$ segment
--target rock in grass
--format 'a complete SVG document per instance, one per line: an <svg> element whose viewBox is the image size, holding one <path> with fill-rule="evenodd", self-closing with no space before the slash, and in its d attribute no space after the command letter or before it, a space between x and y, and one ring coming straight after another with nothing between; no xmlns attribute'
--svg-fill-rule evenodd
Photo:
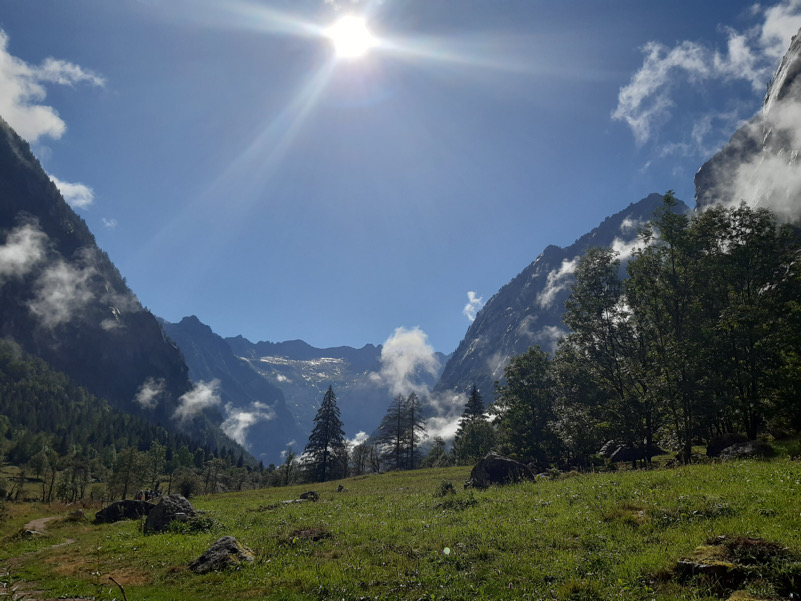
<svg viewBox="0 0 801 601"><path fill-rule="evenodd" d="M534 480L534 475L527 465L521 463L493 452L489 452L472 470L465 487L486 488L493 484L505 484L529 480Z"/></svg>
<svg viewBox="0 0 801 601"><path fill-rule="evenodd" d="M763 441L755 440L732 445L722 451L720 455L721 459L725 460L755 458L769 458L774 457L776 453L772 446Z"/></svg>
<svg viewBox="0 0 801 601"><path fill-rule="evenodd" d="M113 523L124 520L135 519L145 516L153 509L154 505L145 501L131 500L120 500L109 505L105 508L97 512L94 520L96 524Z"/></svg>
<svg viewBox="0 0 801 601"><path fill-rule="evenodd" d="M160 502L149 512L144 527L144 533L164 532L168 529L170 522L177 520L184 521L197 514L196 510L186 498L178 494L174 494L168 496L162 497Z"/></svg>
<svg viewBox="0 0 801 601"><path fill-rule="evenodd" d="M748 439L745 435L737 433L725 433L710 440L708 444L706 453L708 457L718 457L722 451L731 446L739 443L748 442Z"/></svg>
<svg viewBox="0 0 801 601"><path fill-rule="evenodd" d="M302 493L299 497L299 499L303 500L307 500L315 502L319 500L319 496L317 492L313 491L309 491Z"/></svg>
<svg viewBox="0 0 801 601"><path fill-rule="evenodd" d="M209 572L237 568L244 564L248 564L254 562L254 553L249 549L243 546L233 536L224 536L216 541L209 549L198 558L189 564L189 569L198 574L204 574Z"/></svg>

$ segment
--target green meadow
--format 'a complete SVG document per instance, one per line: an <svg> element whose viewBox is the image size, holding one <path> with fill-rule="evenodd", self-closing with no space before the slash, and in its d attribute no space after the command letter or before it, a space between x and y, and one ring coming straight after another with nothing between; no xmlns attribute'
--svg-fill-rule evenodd
<svg viewBox="0 0 801 601"><path fill-rule="evenodd" d="M128 601L237 599L312 600L404 599L413 600L552 599L728 599L733 592L704 577L680 578L675 570L677 561L691 556L696 548L721 536L731 539L765 539L776 552L750 565L738 599L786 599L801 581L801 461L782 457L773 461L733 462L647 470L558 475L552 479L480 490L463 490L469 468L450 468L387 473L332 482L192 498L195 508L206 511L201 531L144 535L140 520L104 525L60 519L49 522L45 537L24 538L17 533L28 520L49 515L65 516L72 508L11 504L1 529L0 565L7 568L6 584L46 592L41 598L75 597L122 600L122 591L109 578L121 583ZM230 534L256 553L255 562L227 572L196 575L186 567L220 537ZM319 502L283 504L311 488L320 494Z"/></svg>

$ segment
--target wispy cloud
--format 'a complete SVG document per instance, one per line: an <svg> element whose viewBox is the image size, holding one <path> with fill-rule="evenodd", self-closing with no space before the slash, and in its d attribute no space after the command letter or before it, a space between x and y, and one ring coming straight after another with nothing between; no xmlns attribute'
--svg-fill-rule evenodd
<svg viewBox="0 0 801 601"><path fill-rule="evenodd" d="M381 354L381 368L380 372L372 374L372 379L389 387L393 395L414 393L423 394L428 392L426 388L419 383L418 377L422 372L435 376L439 368L439 362L432 347L428 342L428 336L418 327L408 329L400 326L384 343Z"/></svg>
<svg viewBox="0 0 801 601"><path fill-rule="evenodd" d="M641 145L652 139L659 127L668 121L676 104L674 97L676 90L709 85L709 81L730 82L748 82L756 93L762 93L776 66L776 61L786 49L792 36L801 26L801 0L785 0L768 9L755 4L753 15L762 21L743 33L731 28L724 28L728 37L725 51L720 51L696 42L682 41L671 47L652 41L643 46L644 59L642 66L632 77L629 83L620 89L617 106L611 115L613 119L626 122L631 129L637 143ZM711 128L704 130L703 127L694 132L693 140L695 145L702 145Z"/></svg>
<svg viewBox="0 0 801 601"><path fill-rule="evenodd" d="M478 312L484 305L482 297L477 297L476 292L472 291L467 292L468 302L463 309L463 314L472 322L474 321Z"/></svg>
<svg viewBox="0 0 801 601"><path fill-rule="evenodd" d="M190 391L182 395L179 399L179 404L172 417L181 423L189 421L205 409L221 403L219 392L220 381L215 379L210 382L197 382Z"/></svg>
<svg viewBox="0 0 801 601"><path fill-rule="evenodd" d="M26 224L13 229L7 236L5 242L0 248L0 286L8 279L23 277L46 258L46 250L47 236L36 225Z"/></svg>
<svg viewBox="0 0 801 601"><path fill-rule="evenodd" d="M163 394L166 388L166 381L162 378L157 379L150 377L142 384L137 393L134 400L140 406L145 409L152 409L156 407L160 401Z"/></svg>
<svg viewBox="0 0 801 601"><path fill-rule="evenodd" d="M545 287L541 293L537 296L537 301L541 308L546 309L552 306L558 294L568 288L573 280L573 274L578 264L579 256L569 260L565 258L559 268L555 269L548 273Z"/></svg>
<svg viewBox="0 0 801 601"><path fill-rule="evenodd" d="M35 296L28 306L30 311L35 315L40 325L50 330L75 318L96 297L91 289L91 278L96 274L96 270L89 260L82 264L74 265L61 259L48 264L34 285Z"/></svg>
<svg viewBox="0 0 801 601"><path fill-rule="evenodd" d="M225 408L226 418L221 425L223 432L235 441L246 448L250 448L251 444L247 437L249 428L260 422L269 421L276 417L276 411L270 406L260 402L254 402L246 409L236 408L230 403L226 403Z"/></svg>
<svg viewBox="0 0 801 601"><path fill-rule="evenodd" d="M65 182L52 175L49 175L50 178L57 187L67 203L74 208L85 209L89 207L94 201L94 190L85 184Z"/></svg>
<svg viewBox="0 0 801 601"><path fill-rule="evenodd" d="M104 227L108 229L113 229L117 227L118 223L117 219L112 218L108 218L102 217L101 221Z"/></svg>
<svg viewBox="0 0 801 601"><path fill-rule="evenodd" d="M81 83L97 86L103 86L105 82L102 77L73 63L48 57L40 66L31 65L8 52L9 36L0 29L0 114L23 138L32 143L44 136L59 139L66 130L66 125L53 107L42 104L46 97L45 83L70 86Z"/></svg>

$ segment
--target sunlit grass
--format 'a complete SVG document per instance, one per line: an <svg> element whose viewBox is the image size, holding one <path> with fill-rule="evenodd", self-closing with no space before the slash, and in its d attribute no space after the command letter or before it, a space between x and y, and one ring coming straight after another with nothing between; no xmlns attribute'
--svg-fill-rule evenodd
<svg viewBox="0 0 801 601"><path fill-rule="evenodd" d="M120 596L107 577L112 575L126 587L128 599L469 599L636 599L715 598L702 587L696 589L668 578L676 562L711 537L719 535L761 537L801 553L801 462L784 459L769 462L715 464L669 469L563 476L558 479L468 492L461 488L470 470L455 468L386 474L323 484L261 490L193 499L217 524L211 531L193 534L142 535L140 521L100 526L62 523L51 527L51 542L5 540L0 551L0 560L28 553L15 562L13 577L39 580L53 595L80 595L108 599ZM195 575L185 567L219 537L229 533L256 552L256 563L235 572ZM318 503L280 504L310 488L321 494ZM453 482L456 494L440 495L443 481ZM71 537L79 541L56 549L46 547ZM14 531L23 516L4 526L4 536ZM340 482L348 490L337 494Z"/></svg>

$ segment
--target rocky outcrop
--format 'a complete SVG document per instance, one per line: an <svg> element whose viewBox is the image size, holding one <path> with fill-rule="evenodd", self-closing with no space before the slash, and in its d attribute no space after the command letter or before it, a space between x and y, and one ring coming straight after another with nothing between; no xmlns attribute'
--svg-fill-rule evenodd
<svg viewBox="0 0 801 601"><path fill-rule="evenodd" d="M121 500L111 504L97 512L94 520L96 524L114 523L120 521L132 519L138 519L142 517L147 516L154 507L154 505L146 501L132 500Z"/></svg>
<svg viewBox="0 0 801 601"><path fill-rule="evenodd" d="M253 551L243 546L232 536L224 536L216 541L205 553L189 564L189 569L195 573L202 574L214 571L220 571L239 568L243 565L253 563L255 557Z"/></svg>
<svg viewBox="0 0 801 601"><path fill-rule="evenodd" d="M150 511L147 517L144 528L144 533L154 533L166 531L172 521L185 521L198 514L189 501L181 495L173 494L162 498L158 504Z"/></svg>
<svg viewBox="0 0 801 601"><path fill-rule="evenodd" d="M535 476L528 466L524 464L492 452L472 468L470 477L465 486L477 488L486 488L492 485L499 485L534 480Z"/></svg>

